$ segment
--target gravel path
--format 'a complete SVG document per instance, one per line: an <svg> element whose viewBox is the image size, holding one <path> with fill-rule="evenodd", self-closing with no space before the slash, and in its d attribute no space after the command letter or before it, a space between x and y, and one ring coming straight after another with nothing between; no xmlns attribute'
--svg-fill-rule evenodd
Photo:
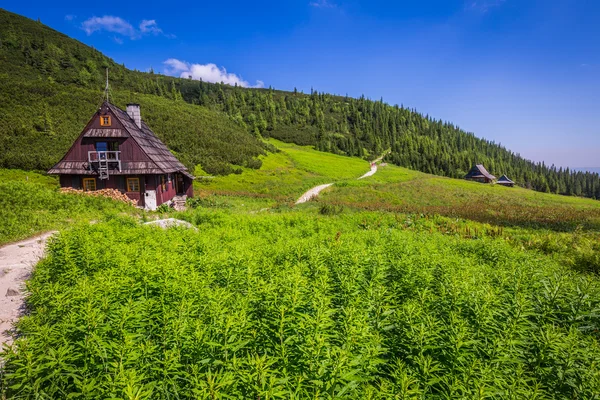
<svg viewBox="0 0 600 400"><path fill-rule="evenodd" d="M299 204L304 203L311 200L312 198L317 197L320 192L328 187L332 186L334 184L332 183L328 183L330 184L325 184L317 186L309 190L305 193L297 200L296 204Z"/></svg>
<svg viewBox="0 0 600 400"><path fill-rule="evenodd" d="M370 171L366 173L362 176L358 178L359 180L373 175L377 172L378 166L377 168L377 164L373 163L371 165L371 169Z"/></svg>
<svg viewBox="0 0 600 400"><path fill-rule="evenodd" d="M0 347L5 343L10 344L13 339L11 331L15 322L24 311L24 291L25 287L24 282L29 277L33 267L44 255L46 241L56 232L50 232L15 243L0 247Z"/></svg>
<svg viewBox="0 0 600 400"><path fill-rule="evenodd" d="M333 182L328 184L320 185L313 188L309 190L305 193L297 200L295 204L299 204L307 202L311 200L312 198L317 197L320 192L326 188L333 185ZM362 179L373 175L377 172L378 166L377 168L377 163L379 163L387 153L387 152L380 157L375 160L371 163L371 169L366 173L362 176L356 179Z"/></svg>

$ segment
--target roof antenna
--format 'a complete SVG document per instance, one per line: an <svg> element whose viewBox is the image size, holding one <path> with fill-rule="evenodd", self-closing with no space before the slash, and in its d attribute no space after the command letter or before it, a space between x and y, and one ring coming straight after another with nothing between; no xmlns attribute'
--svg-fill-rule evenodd
<svg viewBox="0 0 600 400"><path fill-rule="evenodd" d="M109 94L110 86L109 88L108 70L108 66L106 69L106 79L105 94L105 100L106 102L110 102Z"/></svg>

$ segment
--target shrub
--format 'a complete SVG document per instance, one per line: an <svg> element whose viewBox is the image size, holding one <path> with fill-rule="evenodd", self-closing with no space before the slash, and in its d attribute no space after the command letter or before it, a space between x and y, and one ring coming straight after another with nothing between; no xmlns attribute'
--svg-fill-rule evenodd
<svg viewBox="0 0 600 400"><path fill-rule="evenodd" d="M2 395L6 398L262 398L432 398L595 398L600 389L597 365L600 358L597 311L600 306L600 285L595 277L578 274L541 253L518 250L500 239L474 239L401 229L397 217L376 213L345 214L330 220L305 213L232 215L213 210L195 210L193 216L200 229L155 229L115 220L90 226L84 224L62 234L49 245L48 258L38 265L28 285L30 314L18 323L20 337L3 354Z"/></svg>
<svg viewBox="0 0 600 400"><path fill-rule="evenodd" d="M338 215L342 213L344 209L344 207L340 205L324 204L320 207L319 211L321 215Z"/></svg>

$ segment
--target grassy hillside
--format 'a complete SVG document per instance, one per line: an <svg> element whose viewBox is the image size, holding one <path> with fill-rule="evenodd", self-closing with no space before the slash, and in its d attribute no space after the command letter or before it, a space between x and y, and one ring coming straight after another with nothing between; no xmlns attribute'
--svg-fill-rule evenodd
<svg viewBox="0 0 600 400"><path fill-rule="evenodd" d="M387 160L401 166L438 175L460 177L476 162L485 164L495 175L507 174L521 186L545 192L600 198L600 177L596 174L569 171L531 162L496 144L476 137L447 122L439 121L409 109L363 98L355 99L314 92L309 95L293 92L240 88L131 71L93 49L39 23L0 9L0 92L3 97L14 97L15 93L34 98L41 92L45 98L67 92L73 101L95 107L98 103L91 93L99 93L103 85L105 67L110 68L112 84L120 102L132 101L147 102L152 97L161 110L160 117L156 108L142 115L167 123L151 125L166 142L175 149L189 167L194 162L210 173L223 174L238 171L235 166L260 167L255 157L264 152L256 138L272 137L302 145L311 145L328 152L368 158L380 154L383 149L392 148ZM0 125L0 143L19 156L0 160L0 167L39 168L46 169L61 156L65 147L44 134L51 132L66 144L81 128L80 124L62 122L63 115L73 114L78 121L90 117L83 107L53 107L43 101L33 101L23 117L11 108L0 109L1 114L9 124ZM175 123L189 110L172 103L181 101L200 106L202 116L191 114L186 125ZM28 152L29 142L35 143L34 150L48 146L48 155L40 156L35 152ZM192 146L182 146L182 136L192 140ZM86 95L76 88L91 90ZM177 139L172 137L173 131L178 133Z"/></svg>
<svg viewBox="0 0 600 400"><path fill-rule="evenodd" d="M198 230L158 228L140 225L140 219L154 216L108 200L57 193L55 179L28 172L1 169L0 217L8 229L0 231L0 243L46 229L60 229L61 235L50 244L48 258L40 263L28 284L28 315L18 322L19 337L0 354L5 363L0 378L0 396L7 398L315 398L378 399L401 398L592 398L600 389L597 364L600 360L598 308L600 304L600 245L597 221L599 205L595 201L471 183L438 177L394 166L382 167L374 176L356 181L370 166L364 161L270 140L281 151L262 156L262 167L199 182L200 197L189 210L167 215L192 222ZM513 204L581 216L581 222L554 214L552 223L539 221L536 212L516 214L509 229L492 225L494 212L507 212ZM294 207L287 204L306 189L305 184L338 182L317 201ZM459 213L474 199L479 199L487 218L439 216L441 206ZM365 211L372 201L391 211ZM399 213L398 206L411 207Z"/></svg>
<svg viewBox="0 0 600 400"><path fill-rule="evenodd" d="M224 113L188 104L177 96L163 96L134 92L133 79L144 74L130 71L116 64L98 52L34 21L0 10L0 82L0 147L0 167L25 169L47 170L63 156L102 102L101 77L105 67L110 67L111 75L113 102L123 108L127 102L141 103L142 118L191 171L198 165L213 174L233 173L237 167L258 168L261 162L255 157L265 153L265 145L253 137ZM78 71L86 71L91 77L84 82L78 78Z"/></svg>
<svg viewBox="0 0 600 400"><path fill-rule="evenodd" d="M369 210L382 210L406 213L419 213L456 217L503 226L516 226L571 231L578 227L595 230L600 229L600 204L595 200L541 193L517 187L509 188L441 177L391 165L380 167L376 174L362 180L356 179L369 170L369 163L357 158L333 155L315 150L308 146L297 146L270 139L269 143L281 151L262 157L263 166L256 170L245 169L242 174L197 180L196 185L199 194L227 194L268 197L283 202L294 202L301 194L310 188L323 183L336 183L320 195L319 203Z"/></svg>
<svg viewBox="0 0 600 400"><path fill-rule="evenodd" d="M256 170L245 168L241 174L204 179L200 178L196 182L196 187L200 192L222 194L245 195L253 196L258 195L284 201L295 201L303 192L317 185L355 178L362 175L369 170L369 163L358 158L341 156L313 150L310 146L301 146L285 143L272 139L268 143L280 151L275 154L270 154L261 157L262 164L261 168ZM196 174L200 177L204 174L199 169Z"/></svg>
<svg viewBox="0 0 600 400"><path fill-rule="evenodd" d="M444 178L409 170L404 168L389 165L379 169L378 174L360 181L348 181L334 186L321 197L322 202L371 210L384 210L400 212L435 214L472 220L506 226L544 227L561 230L572 230L578 227L589 229L600 229L600 205L595 200L541 193L517 187L509 188L498 185L489 185L457 179Z"/></svg>
<svg viewBox="0 0 600 400"><path fill-rule="evenodd" d="M57 179L36 173L13 170L0 169L0 234L0 245L13 241L25 238L49 230L65 229L75 223L109 219L121 214L136 215L141 212L133 207L120 202L104 198L60 193Z"/></svg>

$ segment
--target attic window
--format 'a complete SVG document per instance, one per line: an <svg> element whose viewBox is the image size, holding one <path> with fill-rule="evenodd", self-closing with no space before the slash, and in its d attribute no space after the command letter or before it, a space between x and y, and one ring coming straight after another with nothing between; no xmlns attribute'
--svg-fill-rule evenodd
<svg viewBox="0 0 600 400"><path fill-rule="evenodd" d="M101 116L100 119L100 125L103 126L110 126L111 124L111 117L107 115L105 116Z"/></svg>

